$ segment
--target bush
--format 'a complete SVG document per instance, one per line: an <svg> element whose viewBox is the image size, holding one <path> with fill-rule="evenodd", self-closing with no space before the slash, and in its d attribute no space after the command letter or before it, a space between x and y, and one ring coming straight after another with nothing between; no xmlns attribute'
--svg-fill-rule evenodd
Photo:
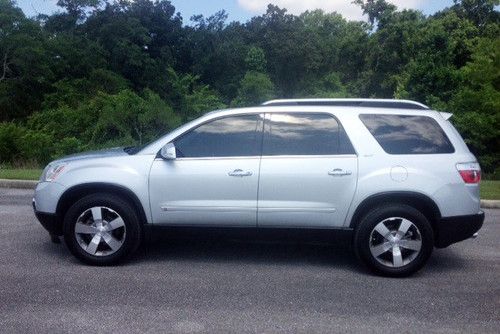
<svg viewBox="0 0 500 334"><path fill-rule="evenodd" d="M0 123L0 163L12 162L14 159L18 158L21 154L19 146L19 141L26 131L27 130L23 127L10 122Z"/></svg>
<svg viewBox="0 0 500 334"><path fill-rule="evenodd" d="M94 128L91 140L91 144L99 146L122 145L141 145L176 127L180 124L180 118L174 114L172 108L168 105L156 94L148 90L144 92L144 98L129 90L125 90L115 95L109 95L101 94L99 98L101 100L98 120Z"/></svg>
<svg viewBox="0 0 500 334"><path fill-rule="evenodd" d="M232 101L232 106L238 107L253 106L258 105L274 97L274 85L267 74L249 70L241 81L237 97Z"/></svg>
<svg viewBox="0 0 500 334"><path fill-rule="evenodd" d="M32 130L27 130L25 134L20 137L18 144L20 149L21 157L26 160L32 159L36 161L41 164L45 164L49 162L52 158L55 152L54 143L54 137L49 134Z"/></svg>

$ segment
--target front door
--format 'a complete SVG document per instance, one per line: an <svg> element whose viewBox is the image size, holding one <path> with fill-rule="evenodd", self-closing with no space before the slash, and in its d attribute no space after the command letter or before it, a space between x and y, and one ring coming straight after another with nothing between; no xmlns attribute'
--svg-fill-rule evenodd
<svg viewBox="0 0 500 334"><path fill-rule="evenodd" d="M150 201L154 224L183 225L256 226L257 201L260 155L262 140L263 117L259 114L244 115L228 116L210 121L191 130L174 140L177 158L172 160L155 159L150 174Z"/></svg>
<svg viewBox="0 0 500 334"><path fill-rule="evenodd" d="M266 114L263 143L258 201L258 227L284 227L288 226L303 227L342 227L355 191L357 176L357 157L341 125L332 115L325 113L275 113Z"/></svg>

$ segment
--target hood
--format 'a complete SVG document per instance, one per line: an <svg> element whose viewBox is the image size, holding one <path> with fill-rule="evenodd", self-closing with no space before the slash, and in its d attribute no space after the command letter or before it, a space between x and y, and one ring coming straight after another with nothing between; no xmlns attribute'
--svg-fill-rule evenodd
<svg viewBox="0 0 500 334"><path fill-rule="evenodd" d="M94 151L84 152L63 157L51 163L51 164L58 163L63 163L81 160L100 158L118 156L129 155L124 151L124 147L118 147L114 148Z"/></svg>

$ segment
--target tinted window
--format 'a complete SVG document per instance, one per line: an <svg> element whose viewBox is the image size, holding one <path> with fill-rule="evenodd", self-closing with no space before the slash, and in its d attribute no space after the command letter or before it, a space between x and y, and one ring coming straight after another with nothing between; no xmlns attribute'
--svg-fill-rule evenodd
<svg viewBox="0 0 500 334"><path fill-rule="evenodd" d="M176 152L178 157L217 157L240 156L256 156L260 155L261 132L262 126L259 115L247 115L243 116L235 116L218 119L202 125L175 140Z"/></svg>
<svg viewBox="0 0 500 334"><path fill-rule="evenodd" d="M343 129L336 119L329 115L324 114L296 113L283 114L271 114L270 118L266 119L266 130L264 136L263 151L263 155L325 155L348 154L354 154L354 151Z"/></svg>
<svg viewBox="0 0 500 334"><path fill-rule="evenodd" d="M385 115L365 114L360 116L361 120L385 151L390 154L424 154L447 153L453 153L454 149L448 138L437 122L433 118L422 116L392 115Z"/></svg>

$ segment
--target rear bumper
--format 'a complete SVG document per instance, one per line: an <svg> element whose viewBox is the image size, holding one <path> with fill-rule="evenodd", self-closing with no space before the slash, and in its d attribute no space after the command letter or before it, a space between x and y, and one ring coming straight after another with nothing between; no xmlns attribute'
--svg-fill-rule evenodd
<svg viewBox="0 0 500 334"><path fill-rule="evenodd" d="M35 215L38 220L41 224L51 235L55 235L60 236L63 234L62 227L62 222L56 214L40 212L36 210L35 202L33 202L33 207Z"/></svg>
<svg viewBox="0 0 500 334"><path fill-rule="evenodd" d="M441 218L436 227L436 235L435 246L439 248L443 248L460 241L470 238L482 227L485 217L484 212L480 211L478 214L472 215L448 217Z"/></svg>

